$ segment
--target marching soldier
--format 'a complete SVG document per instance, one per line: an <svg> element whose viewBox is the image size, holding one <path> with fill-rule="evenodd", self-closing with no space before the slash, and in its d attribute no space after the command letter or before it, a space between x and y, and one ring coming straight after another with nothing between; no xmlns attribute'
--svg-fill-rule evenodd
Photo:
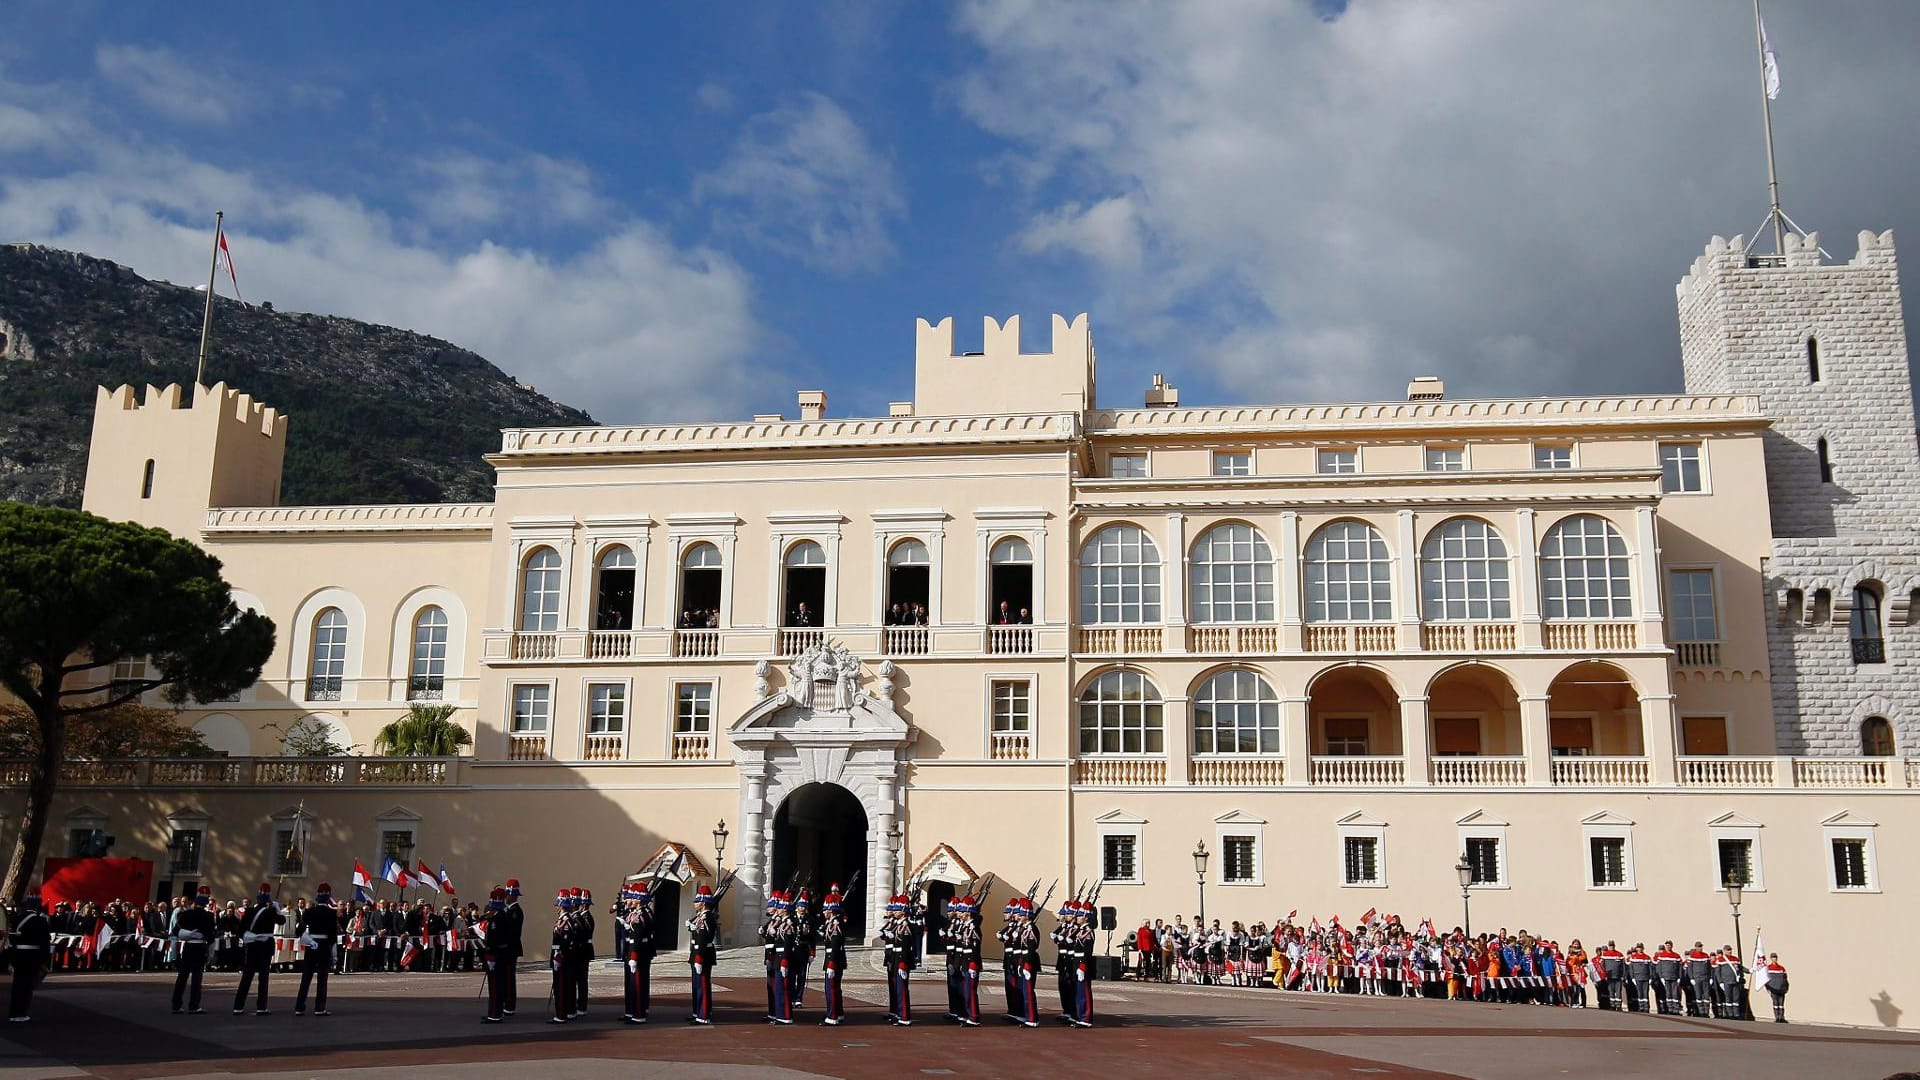
<svg viewBox="0 0 1920 1080"><path fill-rule="evenodd" d="M847 926L843 914L842 896L836 891L829 891L823 901L817 939L823 962L823 996L826 1015L822 1023L829 1026L838 1026L844 1018L844 1003L842 981L847 962L846 949Z"/></svg>
<svg viewBox="0 0 1920 1080"><path fill-rule="evenodd" d="M487 1011L483 1023L501 1023L515 955L514 926L507 912L508 893L503 887L491 891L487 907L487 915L482 921L481 944L488 996Z"/></svg>
<svg viewBox="0 0 1920 1080"><path fill-rule="evenodd" d="M1763 983L1771 998L1775 1023L1787 1023L1784 1010L1786 997L1789 989L1786 969L1779 963L1777 953L1769 953L1762 972Z"/></svg>
<svg viewBox="0 0 1920 1080"><path fill-rule="evenodd" d="M949 962L957 968L958 994L956 1020L968 1027L979 1027L978 989L982 940L978 900L970 895L955 901L956 912L947 922L947 946Z"/></svg>
<svg viewBox="0 0 1920 1080"><path fill-rule="evenodd" d="M1075 904L1075 914L1069 934L1076 964L1072 989L1074 998L1072 1022L1075 1027L1091 1028L1093 1015L1093 979L1092 962L1095 934L1096 915L1091 903L1082 901Z"/></svg>
<svg viewBox="0 0 1920 1080"><path fill-rule="evenodd" d="M313 903L301 912L296 932L304 947L301 979L294 1009L295 1016L304 1014L310 983L317 979L314 1016L331 1016L327 1006L327 987L336 945L341 932L339 916L328 884L322 883L317 888Z"/></svg>
<svg viewBox="0 0 1920 1080"><path fill-rule="evenodd" d="M913 955L913 931L909 916L911 902L906 894L894 894L886 906L886 917L879 932L883 942L889 992L889 1022L901 1026L912 1026L909 976Z"/></svg>
<svg viewBox="0 0 1920 1080"><path fill-rule="evenodd" d="M1654 973L1659 995L1659 1013L1665 1015L1677 1015L1682 1012L1680 987L1683 970L1682 956L1674 951L1672 941L1665 941L1653 957Z"/></svg>
<svg viewBox="0 0 1920 1080"><path fill-rule="evenodd" d="M550 1024L565 1024L574 1014L573 992L575 987L569 962L574 950L573 936L574 924L572 916L573 896L568 888L560 888L553 903L557 912L551 933L550 956L553 1014L549 1020Z"/></svg>
<svg viewBox="0 0 1920 1080"><path fill-rule="evenodd" d="M712 992L712 970L716 957L715 945L719 930L714 894L710 886L701 883L693 900L694 913L687 923L689 935L689 962L691 971L692 999L689 1021L701 1025L711 1024Z"/></svg>
<svg viewBox="0 0 1920 1080"><path fill-rule="evenodd" d="M804 992L814 954L816 930L810 889L803 887L793 899L791 907L792 938L789 957L791 1007L798 1008L804 1004Z"/></svg>
<svg viewBox="0 0 1920 1080"><path fill-rule="evenodd" d="M172 1012L198 1014L205 1012L201 1005L204 970L208 960L212 941L217 933L217 920L209 908L212 900L210 886L201 886L193 899L192 907L181 910L175 921L172 935L179 943L178 970L172 996Z"/></svg>
<svg viewBox="0 0 1920 1080"><path fill-rule="evenodd" d="M1004 945L1003 964L1007 986L1009 1017L1027 1027L1037 1027L1037 1002L1034 984L1038 969L1038 934L1032 923L1032 900L1023 896L1014 896L1006 907L1007 923L998 934Z"/></svg>
<svg viewBox="0 0 1920 1080"><path fill-rule="evenodd" d="M625 972L625 1021L634 1024L646 1024L650 1007L650 968L656 954L654 918L655 914L648 884L643 881L635 884L625 898L626 903L622 918Z"/></svg>
<svg viewBox="0 0 1920 1080"><path fill-rule="evenodd" d="M243 952L242 977L234 1001L233 1014L243 1015L250 984L258 977L258 988L255 1015L268 1016L268 975L274 955L276 932L284 917L272 898L270 885L262 882L253 903L243 916L240 940Z"/></svg>
<svg viewBox="0 0 1920 1080"><path fill-rule="evenodd" d="M1650 1003L1654 958L1645 951L1643 943L1636 942L1626 958L1630 999L1630 1010L1643 1013L1651 1011Z"/></svg>
<svg viewBox="0 0 1920 1080"><path fill-rule="evenodd" d="M1056 913L1058 923L1049 936L1056 949L1056 984L1061 1003L1061 1019L1071 1024L1076 1022L1077 993L1073 983L1079 966L1074 957L1075 940L1071 925L1077 910L1077 901L1067 898Z"/></svg>
<svg viewBox="0 0 1920 1080"><path fill-rule="evenodd" d="M576 888L571 891L573 900L573 947L570 970L574 983L573 1004L575 1017L584 1017L588 1010L588 982L591 964L595 957L594 938L596 926L590 889Z"/></svg>
<svg viewBox="0 0 1920 1080"><path fill-rule="evenodd" d="M1624 977L1626 972L1625 957L1617 948L1614 941L1610 940L1596 954L1602 976L1598 989L1599 1004L1601 1009L1626 1011Z"/></svg>
<svg viewBox="0 0 1920 1080"><path fill-rule="evenodd" d="M508 903L504 911L508 933L507 949L509 953L505 959L502 1013L506 1015L513 1015L517 1006L517 966L520 959L525 954L524 941L525 912L520 903L522 892L517 878L508 878L504 887Z"/></svg>
<svg viewBox="0 0 1920 1080"><path fill-rule="evenodd" d="M7 941L7 955L13 978L10 995L9 1022L29 1023L32 997L50 962L52 931L51 922L42 910L42 900L38 888L30 888L22 901L22 912Z"/></svg>
<svg viewBox="0 0 1920 1080"><path fill-rule="evenodd" d="M792 1001L791 997L792 975L789 969L793 936L790 903L781 891L775 890L769 894L766 906L766 916L758 931L763 943L763 957L766 971L767 1019L770 1023L792 1024Z"/></svg>

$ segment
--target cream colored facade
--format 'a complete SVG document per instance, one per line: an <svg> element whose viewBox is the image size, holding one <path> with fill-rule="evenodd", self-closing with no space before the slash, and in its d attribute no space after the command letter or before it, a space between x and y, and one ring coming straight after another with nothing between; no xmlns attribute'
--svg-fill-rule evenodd
<svg viewBox="0 0 1920 1080"><path fill-rule="evenodd" d="M122 853L179 861L169 839L199 829L204 848L168 880L207 879L228 893L277 870L275 836L303 815L314 829L305 879L338 881L403 839L471 891L513 875L538 891L575 882L606 889L668 841L684 845L710 874L715 823L725 819L742 912L798 872L863 877L868 906L923 867L934 883L992 870L1008 886L1099 878L1122 926L1196 910L1195 845L1205 844L1207 916L1269 921L1289 910L1350 918L1371 907L1450 925L1461 917L1455 862L1474 853L1471 922L1596 941L1731 940L1722 872L1741 866L1747 951L1756 925L1793 971L1798 1017L1911 1026L1920 977L1867 944L1915 896L1920 758L1780 755L1768 628L1782 613L1766 568L1773 542L1765 439L1776 410L1751 394L1449 401L1433 381L1415 381L1405 402L1186 409L1160 384L1142 408L1094 408L1094 349L1085 316L1054 320L1052 352L1021 356L1017 323L987 323L983 355L954 355L950 321L916 331L916 397L880 418L828 418L824 394L802 393L798 421L504 431L492 504L313 508L275 506L287 420L224 387L100 391L86 494L89 511L164 526L216 552L243 600L278 624L279 646L258 686L185 713L229 759L74 766L54 821L107 826ZM418 698L449 702L476 737L470 758L415 763L280 757L284 726L316 715L356 747ZM924 603L927 626L888 625L891 606ZM1888 627L1887 652L1911 650L1915 629Z"/></svg>

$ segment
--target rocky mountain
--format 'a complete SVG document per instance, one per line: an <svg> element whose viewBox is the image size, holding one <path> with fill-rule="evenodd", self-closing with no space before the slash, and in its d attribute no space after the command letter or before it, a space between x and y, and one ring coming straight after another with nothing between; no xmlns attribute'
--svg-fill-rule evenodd
<svg viewBox="0 0 1920 1080"><path fill-rule="evenodd" d="M586 413L550 400L467 349L410 331L338 317L285 312L218 299L208 365L208 382L222 380L291 416L282 500L290 505L491 500L494 476L480 456L498 449L501 427L592 424ZM0 499L76 507L80 503L96 385L192 383L197 362L204 292L143 278L123 266L86 255L27 244L0 245Z"/></svg>

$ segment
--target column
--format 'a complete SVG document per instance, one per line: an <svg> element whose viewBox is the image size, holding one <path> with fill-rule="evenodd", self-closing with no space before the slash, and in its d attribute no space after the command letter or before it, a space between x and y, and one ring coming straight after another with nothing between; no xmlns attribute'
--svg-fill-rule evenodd
<svg viewBox="0 0 1920 1080"><path fill-rule="evenodd" d="M976 531L977 542L975 602L976 614L974 622L982 627L991 623L991 578L990 553L991 533L985 527ZM1036 623L1040 619L1036 609Z"/></svg>
<svg viewBox="0 0 1920 1080"><path fill-rule="evenodd" d="M899 870L898 861L901 838L896 829L895 778L890 774L877 777L874 825L877 836L875 865L868 881L869 897L869 920L867 929L869 940L875 936L888 898L898 886Z"/></svg>
<svg viewBox="0 0 1920 1080"><path fill-rule="evenodd" d="M731 618L734 607L733 602L737 563L736 559L737 533L731 532L720 542L723 556L721 609L719 621L721 628L732 628ZM675 569L676 575L681 571L677 562ZM669 612L670 617L677 616L677 612Z"/></svg>
<svg viewBox="0 0 1920 1080"><path fill-rule="evenodd" d="M1421 604L1414 510L1401 508L1396 515L1396 540L1398 547L1397 570L1398 584L1395 600L1399 624L1399 651L1420 651L1422 647L1421 634Z"/></svg>
<svg viewBox="0 0 1920 1080"><path fill-rule="evenodd" d="M944 529L934 529L928 537L928 542L930 560L928 617L929 625L936 626L941 624L943 606L942 595L944 588ZM983 560L978 572L987 574L988 568Z"/></svg>
<svg viewBox="0 0 1920 1080"><path fill-rule="evenodd" d="M885 627L889 599L886 586L888 573L887 560L891 534L877 529L874 534L874 550L872 560L872 625ZM883 651L885 633L883 629L882 633ZM932 575L930 567L930 588L932 584Z"/></svg>
<svg viewBox="0 0 1920 1080"><path fill-rule="evenodd" d="M1516 510L1514 569L1514 584L1519 613L1518 644L1521 650L1537 651L1543 648L1542 616L1538 583L1538 566L1535 511L1528 507Z"/></svg>
<svg viewBox="0 0 1920 1080"><path fill-rule="evenodd" d="M1046 549L1047 530L1043 526L1033 530L1030 539L1033 560L1032 581L1032 611L1033 623L1037 626L1043 624L1051 617L1048 613L1046 568L1048 564Z"/></svg>
<svg viewBox="0 0 1920 1080"><path fill-rule="evenodd" d="M1654 506L1636 507L1636 537L1638 549L1639 589L1640 594L1638 607L1641 617L1640 646L1645 647L1662 647L1665 643L1659 551Z"/></svg>
<svg viewBox="0 0 1920 1080"><path fill-rule="evenodd" d="M764 898L767 873L765 840L767 820L766 807L766 778L764 762L742 763L741 768L744 775L744 794L739 831L740 847L736 855L736 870L743 899L736 903L736 911L756 911Z"/></svg>
<svg viewBox="0 0 1920 1080"><path fill-rule="evenodd" d="M789 538L777 533L769 536L769 567L767 607L767 626L776 629L783 625L785 614L782 610L784 588L783 571L783 548Z"/></svg>
<svg viewBox="0 0 1920 1080"><path fill-rule="evenodd" d="M1167 524L1163 569L1164 602L1162 610L1165 636L1162 643L1162 651L1168 653L1183 653L1187 652L1186 629L1187 624L1185 560L1186 556L1185 515L1178 512L1170 512L1166 514Z"/></svg>
<svg viewBox="0 0 1920 1080"><path fill-rule="evenodd" d="M1649 782L1654 786L1672 786L1676 781L1675 754L1676 750L1674 694L1642 695L1640 699L1643 729L1643 749L1649 763Z"/></svg>
<svg viewBox="0 0 1920 1080"><path fill-rule="evenodd" d="M1304 786L1309 783L1312 744L1310 735L1309 712L1309 698L1304 696L1286 696L1281 698L1282 743L1285 756L1284 784L1289 787Z"/></svg>
<svg viewBox="0 0 1920 1080"><path fill-rule="evenodd" d="M1431 781L1431 753L1428 714L1428 696L1403 697L1399 699L1401 715L1402 747L1406 763L1406 782L1412 786L1429 786Z"/></svg>
<svg viewBox="0 0 1920 1080"><path fill-rule="evenodd" d="M1167 783L1176 786L1189 785L1192 748L1190 699L1185 697L1165 699L1163 707L1164 731L1164 744L1167 760Z"/></svg>
<svg viewBox="0 0 1920 1080"><path fill-rule="evenodd" d="M1519 695L1521 730L1528 786L1547 786L1551 784L1550 698L1545 695Z"/></svg>
<svg viewBox="0 0 1920 1080"><path fill-rule="evenodd" d="M1282 652L1296 653L1302 650L1303 627L1301 593L1301 556L1299 514L1295 511L1284 511L1281 515L1278 573L1281 603L1280 648Z"/></svg>
<svg viewBox="0 0 1920 1080"><path fill-rule="evenodd" d="M824 599L819 623L824 627L838 627L838 594L840 589L841 549L841 536L838 527L826 537L824 547L827 561Z"/></svg>

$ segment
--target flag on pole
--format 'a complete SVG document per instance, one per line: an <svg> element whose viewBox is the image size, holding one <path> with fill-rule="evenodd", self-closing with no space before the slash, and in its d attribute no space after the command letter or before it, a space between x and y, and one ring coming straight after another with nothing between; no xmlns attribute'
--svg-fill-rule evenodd
<svg viewBox="0 0 1920 1080"><path fill-rule="evenodd" d="M1780 77L1777 56L1771 43L1762 18L1759 23L1766 97L1770 100L1777 99L1780 87Z"/></svg>
<svg viewBox="0 0 1920 1080"><path fill-rule="evenodd" d="M386 861L382 875L383 880L395 885L399 889L404 890L411 887L410 874L403 864L389 857Z"/></svg>
<svg viewBox="0 0 1920 1080"><path fill-rule="evenodd" d="M1751 989L1753 980L1756 974L1764 972L1766 965L1766 953L1764 947L1762 934L1760 928L1756 926L1753 959L1747 974L1747 985Z"/></svg>
<svg viewBox="0 0 1920 1080"><path fill-rule="evenodd" d="M223 227L219 227L217 235L217 259L225 265L234 288L236 298L244 304L237 281L237 274L235 270L230 249L225 236Z"/></svg>
<svg viewBox="0 0 1920 1080"><path fill-rule="evenodd" d="M418 862L418 873L414 875L416 886L426 888L438 893L442 891L437 877L421 858Z"/></svg>
<svg viewBox="0 0 1920 1080"><path fill-rule="evenodd" d="M456 891L444 866L444 862L439 864L437 877L440 887L440 891L450 897L456 896Z"/></svg>
<svg viewBox="0 0 1920 1080"><path fill-rule="evenodd" d="M370 899L373 886L373 882L361 862L356 859L354 866L352 882L355 892L355 901L363 901Z"/></svg>

